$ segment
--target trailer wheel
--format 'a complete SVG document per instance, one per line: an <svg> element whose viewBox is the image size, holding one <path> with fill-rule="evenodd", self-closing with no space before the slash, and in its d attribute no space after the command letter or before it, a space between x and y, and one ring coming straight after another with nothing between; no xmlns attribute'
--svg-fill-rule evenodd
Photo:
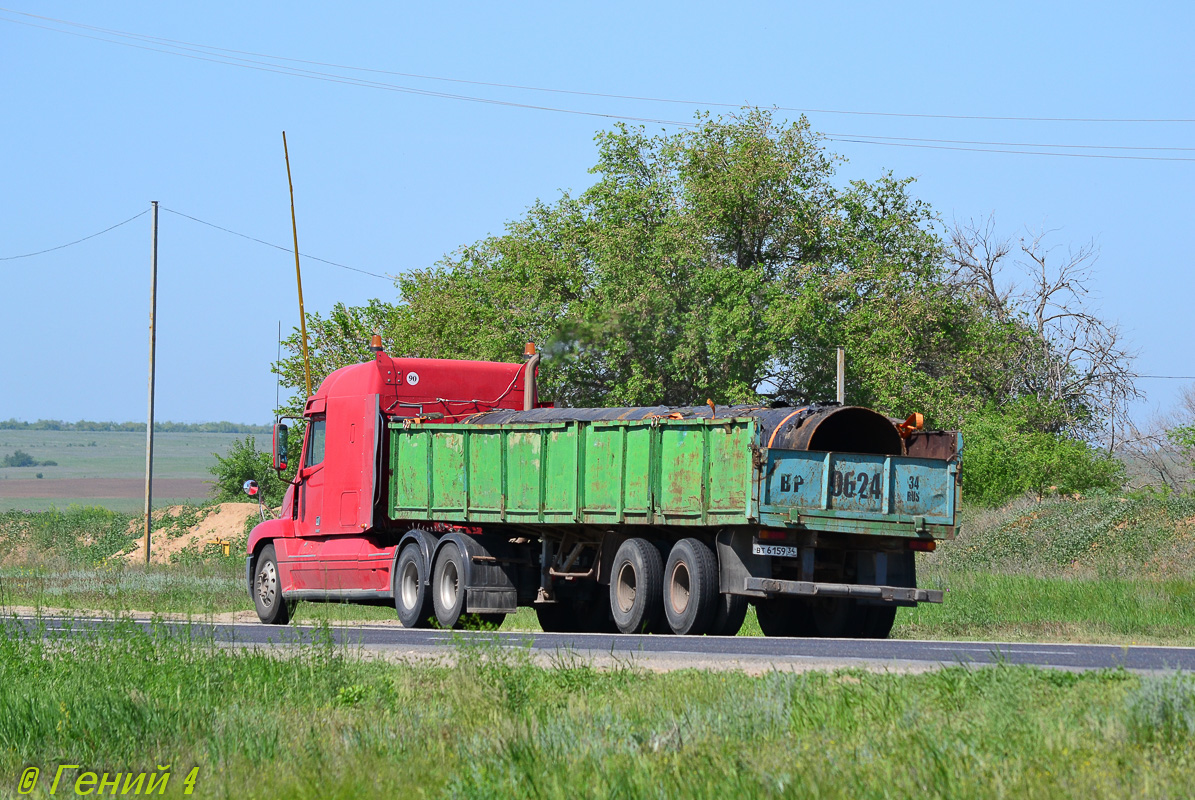
<svg viewBox="0 0 1195 800"><path fill-rule="evenodd" d="M716 558L710 548L698 539L686 538L676 543L670 551L665 568L664 595L664 607L666 619L673 633L680 635L700 635L706 633L712 625L716 611L716 601L720 599Z"/></svg>
<svg viewBox="0 0 1195 800"><path fill-rule="evenodd" d="M747 596L728 594L721 594L715 604L715 612L714 621L709 631L709 635L722 636L736 636L743 625L749 603Z"/></svg>
<svg viewBox="0 0 1195 800"><path fill-rule="evenodd" d="M860 605L850 598L822 598L808 602L817 637L826 638L859 638L863 636L868 612L868 608Z"/></svg>
<svg viewBox="0 0 1195 800"><path fill-rule="evenodd" d="M572 603L559 601L554 603L539 603L534 606L538 621L542 630L547 633L569 633L578 632L579 621Z"/></svg>
<svg viewBox="0 0 1195 800"><path fill-rule="evenodd" d="M396 562L394 580L394 592L395 604L399 619L404 628L424 628L429 627L434 614L430 583L427 579L428 568L419 545L411 542L403 548Z"/></svg>
<svg viewBox="0 0 1195 800"><path fill-rule="evenodd" d="M897 606L871 606L866 608L866 615L861 636L870 639L887 639L893 626L897 612Z"/></svg>
<svg viewBox="0 0 1195 800"><path fill-rule="evenodd" d="M465 604L464 569L464 560L458 546L450 542L443 546L436 557L432 585L432 594L435 616L438 623L444 630L459 627Z"/></svg>
<svg viewBox="0 0 1195 800"><path fill-rule="evenodd" d="M754 601L758 620L762 633L769 637L808 637L816 634L808 605L797 598L783 596Z"/></svg>
<svg viewBox="0 0 1195 800"><path fill-rule="evenodd" d="M262 623L272 625L283 625L288 624L294 604L282 595L280 577L275 549L272 544L267 544L260 552L254 566L254 587L253 598L256 611Z"/></svg>
<svg viewBox="0 0 1195 800"><path fill-rule="evenodd" d="M612 579L609 586L610 610L618 630L623 633L650 633L658 628L663 609L663 560L658 549L651 543L641 538L632 538L623 542L616 553L612 567Z"/></svg>

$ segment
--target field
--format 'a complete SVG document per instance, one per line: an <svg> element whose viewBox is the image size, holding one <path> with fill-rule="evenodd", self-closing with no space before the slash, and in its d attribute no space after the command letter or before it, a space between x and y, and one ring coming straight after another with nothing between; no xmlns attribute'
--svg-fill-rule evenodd
<svg viewBox="0 0 1195 800"><path fill-rule="evenodd" d="M69 431L0 430L0 457L21 449L39 462L54 461L58 466L0 467L0 510L64 508L72 504L93 505L130 513L143 508L145 464L145 433ZM233 441L245 438L240 434L208 433L156 433L154 440L154 506L159 507L207 498L211 491L209 468L216 462L213 453L224 454Z"/></svg>

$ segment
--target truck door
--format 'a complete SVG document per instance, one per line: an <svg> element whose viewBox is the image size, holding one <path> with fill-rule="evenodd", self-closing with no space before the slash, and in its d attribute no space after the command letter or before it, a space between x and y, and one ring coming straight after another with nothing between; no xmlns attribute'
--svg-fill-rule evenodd
<svg viewBox="0 0 1195 800"><path fill-rule="evenodd" d="M291 571L294 587L300 590L321 590L326 588L324 564L322 558L322 540L320 536L323 526L324 465L326 437L326 415L320 414L311 418L308 423L301 463L297 476L295 525L297 537L290 543Z"/></svg>

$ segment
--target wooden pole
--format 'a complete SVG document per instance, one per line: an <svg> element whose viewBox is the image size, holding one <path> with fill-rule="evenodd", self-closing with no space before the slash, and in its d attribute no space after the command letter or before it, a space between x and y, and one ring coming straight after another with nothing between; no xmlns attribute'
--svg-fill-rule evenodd
<svg viewBox="0 0 1195 800"><path fill-rule="evenodd" d="M837 403L842 406L845 402L845 348L842 346L837 346Z"/></svg>
<svg viewBox="0 0 1195 800"><path fill-rule="evenodd" d="M292 180L285 131L283 131L284 155L286 161L292 216L292 228L294 244L301 328L301 340L304 363L304 372L306 391L306 397L311 397L312 391L305 314L301 281L301 276L297 238L297 225L295 211Z"/></svg>
<svg viewBox="0 0 1195 800"><path fill-rule="evenodd" d="M144 518L145 540L145 559L147 566L150 562L151 550L152 471L153 461L155 370L156 342L156 300L158 233L158 201L152 201L151 232L151 302L149 321L149 355L148 400Z"/></svg>

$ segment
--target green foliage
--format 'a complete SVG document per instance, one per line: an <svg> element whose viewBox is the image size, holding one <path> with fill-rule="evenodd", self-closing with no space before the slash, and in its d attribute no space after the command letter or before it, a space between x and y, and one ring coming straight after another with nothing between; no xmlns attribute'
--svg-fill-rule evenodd
<svg viewBox="0 0 1195 800"><path fill-rule="evenodd" d="M1031 493L1040 499L1050 493L1069 494L1094 490L1112 490L1122 485L1124 478L1123 464L1087 443L1062 434L1042 430L1033 422L1041 410L1034 402L1024 402L999 409L989 406L968 416L962 427L964 442L962 476L964 497L967 502L988 507L994 507L1022 494Z"/></svg>
<svg viewBox="0 0 1195 800"><path fill-rule="evenodd" d="M14 453L4 456L0 466L7 467L25 467L36 466L40 463L34 459L30 454L22 450L18 449Z"/></svg>
<svg viewBox="0 0 1195 800"><path fill-rule="evenodd" d="M836 158L825 151L805 120L779 126L768 112L753 110L735 118L703 119L695 130L657 136L623 125L597 136L596 184L575 197L565 192L555 203L537 202L503 234L461 248L435 267L402 276L399 305L376 301L361 309L338 306L326 320L313 314L308 323L315 380L337 367L367 359L368 334L380 330L391 352L428 357L514 361L527 340L542 345L541 393L561 405L592 406L745 402L769 398L792 403L834 396L834 346L846 345L848 354L848 401L902 414L921 409L932 423L952 425L1000 380L1002 331L948 281L933 211L908 193L912 182L887 175L838 188L833 182ZM287 342L293 354L277 367L287 386L302 387L302 364L296 336Z"/></svg>
<svg viewBox="0 0 1195 800"><path fill-rule="evenodd" d="M137 536L130 526L135 515L117 513L100 507L88 506L72 506L66 509L31 513L16 511L0 512L0 552L24 552L31 563L62 561L75 565L104 563L111 557L127 549Z"/></svg>
<svg viewBox="0 0 1195 800"><path fill-rule="evenodd" d="M258 482L263 504L271 507L280 505L290 480L296 468L297 459L292 458L290 468L280 476L271 466L271 452L257 450L254 436L250 435L241 440L234 440L225 455L213 454L217 462L209 469L214 478L213 496L217 501L246 502L250 500L243 491L243 484L250 479Z"/></svg>
<svg viewBox="0 0 1195 800"><path fill-rule="evenodd" d="M4 459L0 459L0 466L56 466L60 463L54 462L41 462L23 450L16 450L4 457ZM39 471L37 477L43 477Z"/></svg>

